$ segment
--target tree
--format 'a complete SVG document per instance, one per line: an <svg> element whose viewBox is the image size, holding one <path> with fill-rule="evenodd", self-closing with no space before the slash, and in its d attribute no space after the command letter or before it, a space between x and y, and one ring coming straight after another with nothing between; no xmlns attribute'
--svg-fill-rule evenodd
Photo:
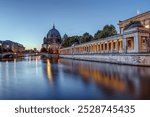
<svg viewBox="0 0 150 117"><path fill-rule="evenodd" d="M103 31L101 30L99 30L95 33L94 38L94 39L98 39L103 38Z"/></svg>
<svg viewBox="0 0 150 117"><path fill-rule="evenodd" d="M93 40L93 36L86 32L86 34L85 32L80 40L81 43L89 42L89 41Z"/></svg>
<svg viewBox="0 0 150 117"><path fill-rule="evenodd" d="M112 25L106 25L105 27L104 25L103 31L103 35L104 37L102 38L113 36L117 34L117 32L114 26Z"/></svg>
<svg viewBox="0 0 150 117"><path fill-rule="evenodd" d="M46 54L47 50L46 48L45 48L41 48L41 52L45 52Z"/></svg>
<svg viewBox="0 0 150 117"><path fill-rule="evenodd" d="M73 37L69 37L69 46L71 46L75 43L78 43L79 45L79 38L81 37L77 36L71 36Z"/></svg>
<svg viewBox="0 0 150 117"><path fill-rule="evenodd" d="M103 30L98 30L96 34L95 32L94 38L96 39L99 39L108 37L113 36L117 34L117 32L114 26L112 25L105 25L103 28Z"/></svg>
<svg viewBox="0 0 150 117"><path fill-rule="evenodd" d="M68 47L73 45L75 43L79 43L79 40L80 36L72 36L70 37L69 37L62 42L62 46L64 47Z"/></svg>
<svg viewBox="0 0 150 117"><path fill-rule="evenodd" d="M76 44L88 42L93 40L96 39L104 38L116 35L117 33L117 32L114 26L112 25L105 25L103 28L103 30L98 30L95 34L93 39L93 36L88 33L87 32L82 35L83 36L80 36L76 35L78 36L73 36L65 38L62 43L62 47L68 47L74 45L72 44Z"/></svg>
<svg viewBox="0 0 150 117"><path fill-rule="evenodd" d="M66 39L64 39L61 45L64 47L68 47L69 46L69 42L68 38Z"/></svg>

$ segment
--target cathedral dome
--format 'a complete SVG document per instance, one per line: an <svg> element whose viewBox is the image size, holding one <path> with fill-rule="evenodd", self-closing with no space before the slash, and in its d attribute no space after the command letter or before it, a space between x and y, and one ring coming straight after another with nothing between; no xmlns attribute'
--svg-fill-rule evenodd
<svg viewBox="0 0 150 117"><path fill-rule="evenodd" d="M50 29L47 35L49 37L61 37L59 32L56 28L55 30L55 24L51 30Z"/></svg>

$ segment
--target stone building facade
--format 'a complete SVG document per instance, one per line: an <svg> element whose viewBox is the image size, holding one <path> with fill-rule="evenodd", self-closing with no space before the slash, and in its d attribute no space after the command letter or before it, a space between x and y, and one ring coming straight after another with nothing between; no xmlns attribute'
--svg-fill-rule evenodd
<svg viewBox="0 0 150 117"><path fill-rule="evenodd" d="M93 41L78 45L71 47L60 49L60 53L61 55L70 54L90 54L95 53L93 54L110 53L149 53L150 51L150 11L145 13L144 13L131 18L123 21L119 21L120 34L110 37Z"/></svg>
<svg viewBox="0 0 150 117"><path fill-rule="evenodd" d="M54 54L59 54L59 50L61 46L61 36L59 32L55 27L55 24L51 30L49 30L49 33L48 31L46 38L45 36L43 40L42 49L43 49L47 51L47 53Z"/></svg>
<svg viewBox="0 0 150 117"><path fill-rule="evenodd" d="M10 52L10 50L15 53L22 52L26 51L25 50L25 47L21 44L8 40L4 41L0 41L0 45L1 51L5 51L9 50Z"/></svg>

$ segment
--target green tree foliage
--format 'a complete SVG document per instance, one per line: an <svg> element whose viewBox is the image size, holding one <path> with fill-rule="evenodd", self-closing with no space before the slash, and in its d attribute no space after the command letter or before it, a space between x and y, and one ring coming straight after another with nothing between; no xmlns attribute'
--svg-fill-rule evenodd
<svg viewBox="0 0 150 117"><path fill-rule="evenodd" d="M75 43L79 43L79 39L82 37L79 36L73 36L66 38L62 43L62 45L63 47L67 47L71 46Z"/></svg>
<svg viewBox="0 0 150 117"><path fill-rule="evenodd" d="M93 36L86 32L87 33L84 33L80 40L81 43L89 42L89 41L93 40Z"/></svg>
<svg viewBox="0 0 150 117"><path fill-rule="evenodd" d="M86 32L87 33L85 33L81 36L73 36L65 38L62 43L62 47L67 47L71 46L76 43L83 43L91 41L95 39L105 38L108 37L113 36L117 34L117 32L114 26L112 25L105 25L103 28L103 30L98 30L96 34L95 32L94 39L93 36Z"/></svg>
<svg viewBox="0 0 150 117"><path fill-rule="evenodd" d="M103 30L98 30L96 34L95 32L94 38L97 39L104 38L116 35L117 33L117 32L114 26L112 25L105 25L103 28Z"/></svg>
<svg viewBox="0 0 150 117"><path fill-rule="evenodd" d="M101 30L99 30L95 33L94 38L94 39L98 39L103 38L103 31Z"/></svg>

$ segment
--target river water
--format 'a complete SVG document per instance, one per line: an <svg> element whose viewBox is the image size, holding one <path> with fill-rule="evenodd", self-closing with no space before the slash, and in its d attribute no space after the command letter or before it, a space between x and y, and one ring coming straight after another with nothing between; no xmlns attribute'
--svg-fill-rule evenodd
<svg viewBox="0 0 150 117"><path fill-rule="evenodd" d="M29 57L17 59L0 61L0 99L10 99L14 100L19 99L43 100L47 99L56 99L54 100L60 99L64 100L65 99L86 99L84 100L99 99L111 100L118 99L150 99L150 67L141 67L122 65L102 63L96 62L82 61L66 59L42 59L38 56L34 57Z"/></svg>

